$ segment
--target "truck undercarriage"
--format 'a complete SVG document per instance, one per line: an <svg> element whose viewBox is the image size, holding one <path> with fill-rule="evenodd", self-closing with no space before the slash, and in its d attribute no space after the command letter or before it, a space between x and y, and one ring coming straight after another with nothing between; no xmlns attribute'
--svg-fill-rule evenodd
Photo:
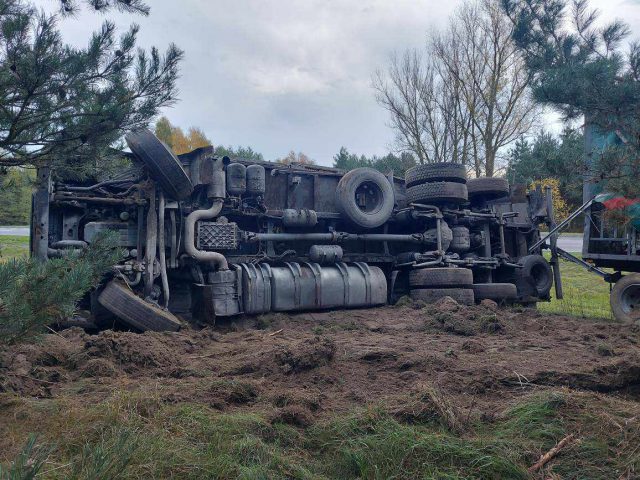
<svg viewBox="0 0 640 480"><path fill-rule="evenodd" d="M500 178L467 179L465 166L447 163L420 165L408 170L404 180L363 167L349 172L323 167L217 158L209 146L177 157L147 129L126 136L132 152L131 167L110 178L73 183L44 168L39 171L40 186L34 195L31 234L31 253L38 258L69 255L91 243L102 231L118 231L118 244L125 252L105 285L90 294L83 303L97 324L116 320L140 330L176 330L186 321L209 323L226 317L267 312L379 306L394 301L405 294L428 303L447 295L467 305L487 298L501 303L548 301L554 277L549 264L540 254L540 248L530 249L540 238L538 226L551 218L548 199L539 191L526 195Z"/></svg>

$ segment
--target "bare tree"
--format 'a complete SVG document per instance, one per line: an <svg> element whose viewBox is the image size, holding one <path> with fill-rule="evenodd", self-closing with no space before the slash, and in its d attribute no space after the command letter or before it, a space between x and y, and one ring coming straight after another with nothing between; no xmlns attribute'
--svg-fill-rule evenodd
<svg viewBox="0 0 640 480"><path fill-rule="evenodd" d="M392 55L387 71L377 71L373 78L373 84L378 102L391 113L392 127L397 131L397 139L400 150L413 152L421 163L451 161L467 163L470 143L467 137L469 122L466 109L461 108L458 82L450 76L433 55L425 55L418 51L412 50L400 55Z"/></svg>
<svg viewBox="0 0 640 480"><path fill-rule="evenodd" d="M497 0L480 0L466 2L450 19L448 27L443 31L430 33L424 54L409 50L402 56L392 56L388 70L374 74L373 84L378 102L391 113L391 126L397 131L399 149L414 152L421 163L451 161L471 165L476 176L493 176L497 170L500 151L532 128L537 114L537 108L529 95L528 85L530 80L522 58L511 40L512 24L503 14Z"/></svg>

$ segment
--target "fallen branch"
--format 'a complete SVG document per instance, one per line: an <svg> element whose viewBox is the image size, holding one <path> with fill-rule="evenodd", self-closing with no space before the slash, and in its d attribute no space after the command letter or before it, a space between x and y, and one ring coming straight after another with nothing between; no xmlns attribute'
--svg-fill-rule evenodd
<svg viewBox="0 0 640 480"><path fill-rule="evenodd" d="M279 330L269 333L268 336L273 336L278 334L282 332L283 330L284 329L279 329Z"/></svg>
<svg viewBox="0 0 640 480"><path fill-rule="evenodd" d="M543 467L552 459L566 446L575 438L574 434L570 434L564 438L551 449L546 453L541 456L537 462L528 469L528 473L533 473L539 470Z"/></svg>

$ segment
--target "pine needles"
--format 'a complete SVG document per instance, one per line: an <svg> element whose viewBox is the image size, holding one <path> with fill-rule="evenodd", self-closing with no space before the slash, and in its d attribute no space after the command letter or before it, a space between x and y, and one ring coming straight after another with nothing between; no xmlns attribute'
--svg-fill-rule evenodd
<svg viewBox="0 0 640 480"><path fill-rule="evenodd" d="M44 326L71 315L77 303L89 289L99 284L104 275L117 260L120 253L115 247L115 236L110 232L101 236L86 249L76 256L71 253L63 258L52 259L44 262L29 258L17 258L0 264L0 343L14 343L42 332Z"/></svg>

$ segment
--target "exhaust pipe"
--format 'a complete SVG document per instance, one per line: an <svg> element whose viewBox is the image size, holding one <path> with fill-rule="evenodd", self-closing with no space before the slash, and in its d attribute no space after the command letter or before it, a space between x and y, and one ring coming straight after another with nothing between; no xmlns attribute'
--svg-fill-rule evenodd
<svg viewBox="0 0 640 480"><path fill-rule="evenodd" d="M224 198L226 194L226 181L223 166L223 161L215 158L209 160L212 165L212 176L207 191L207 197L213 199L212 206L208 209L195 210L188 215L185 222L185 247L186 253L197 261L207 263L220 270L228 270L228 262L222 253L198 250L195 245L195 227L197 222L201 220L208 220L213 219L218 216L223 206Z"/></svg>

